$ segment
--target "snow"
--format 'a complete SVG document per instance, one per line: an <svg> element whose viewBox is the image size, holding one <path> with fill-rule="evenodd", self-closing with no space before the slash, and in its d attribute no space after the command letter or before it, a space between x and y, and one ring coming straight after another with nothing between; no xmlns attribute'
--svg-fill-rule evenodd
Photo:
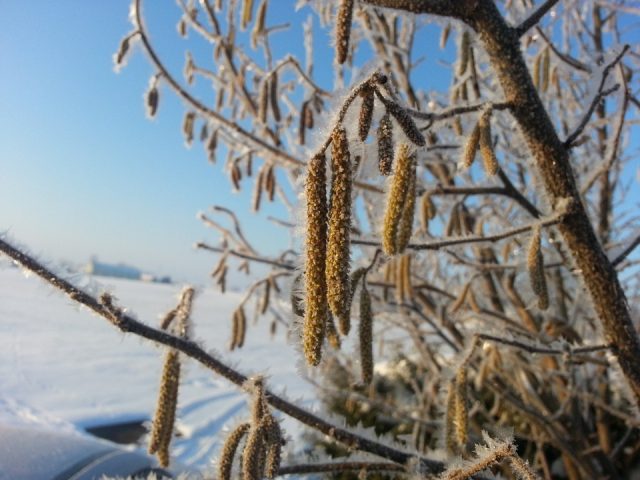
<svg viewBox="0 0 640 480"><path fill-rule="evenodd" d="M0 341L4 348L0 350L0 424L45 426L60 431L81 432L87 427L139 420L150 420L154 410L164 350L146 341L119 332L104 320L77 306L35 277L28 278L15 268L3 268L0 264ZM266 374L269 387L278 393L285 389L288 397L297 399L297 405L314 406L312 387L298 374L298 351L285 339L283 330L272 340L269 330L270 318L260 318L257 324L249 325L245 348L231 352L227 351L231 325L231 315L241 298L237 293L220 294L211 287L200 290L194 302L192 333L198 342L222 354L222 358L246 374ZM247 415L247 396L243 391L192 361L184 363L179 400L177 428L182 436L173 440L173 452L177 461L191 468L209 468L227 431ZM158 326L160 316L175 305L181 286L145 283L136 281L108 278L99 280L117 299L119 305L125 307L143 322ZM295 438L302 428L292 420L284 419L283 426L287 434Z"/></svg>

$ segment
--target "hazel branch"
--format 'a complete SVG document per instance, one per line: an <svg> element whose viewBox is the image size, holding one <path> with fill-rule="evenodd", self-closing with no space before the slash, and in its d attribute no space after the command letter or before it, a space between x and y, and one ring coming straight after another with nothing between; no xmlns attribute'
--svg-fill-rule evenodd
<svg viewBox="0 0 640 480"><path fill-rule="evenodd" d="M325 473L358 472L363 471L367 473L372 472L405 472L406 468L401 465L385 462L378 463L374 462L338 462L334 463L326 463L291 465L281 467L278 471L279 476L296 474L301 475L316 473Z"/></svg>
<svg viewBox="0 0 640 480"><path fill-rule="evenodd" d="M475 336L477 339L489 341L518 348L529 353L535 354L556 355L579 355L607 350L614 347L611 345L598 345L574 348L567 346L567 349L559 349L540 347L515 340L511 340L487 334L476 334Z"/></svg>
<svg viewBox="0 0 640 480"><path fill-rule="evenodd" d="M530 231L538 226L547 227L559 223L561 215L555 215L540 222L536 222L509 230L498 234L487 236L472 235L460 238L454 238L418 244L409 244L406 248L416 250L439 250L443 248L456 245L471 244L489 242L494 242ZM381 244L376 241L355 238L351 240L352 244L377 247Z"/></svg>

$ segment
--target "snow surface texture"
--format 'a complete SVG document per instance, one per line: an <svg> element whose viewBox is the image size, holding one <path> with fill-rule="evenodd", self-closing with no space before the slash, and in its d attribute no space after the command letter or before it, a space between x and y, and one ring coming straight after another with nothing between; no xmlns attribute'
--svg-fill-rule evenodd
<svg viewBox="0 0 640 480"><path fill-rule="evenodd" d="M77 306L35 277L28 278L17 268L0 267L0 383L0 424L29 424L82 434L84 428L136 420L150 420L153 415L164 350L150 343L130 335L123 335L104 320ZM313 391L297 372L298 352L285 340L283 329L272 339L269 333L270 319L265 317L249 327L244 348L229 353L226 348L230 338L231 314L241 298L237 293L221 294L210 287L199 292L194 302L192 331L194 338L208 349L214 349L245 374L266 374L269 387L279 393L282 389L301 406L313 406ZM192 361L184 362L179 401L177 427L180 437L174 439L172 449L177 461L191 468L209 469L228 430L248 415L248 396L238 388ZM98 281L116 296L119 305L131 310L141 321L157 326L162 315L175 305L182 286L154 284L101 277ZM301 430L300 425L286 417L282 424L287 434L295 438Z"/></svg>

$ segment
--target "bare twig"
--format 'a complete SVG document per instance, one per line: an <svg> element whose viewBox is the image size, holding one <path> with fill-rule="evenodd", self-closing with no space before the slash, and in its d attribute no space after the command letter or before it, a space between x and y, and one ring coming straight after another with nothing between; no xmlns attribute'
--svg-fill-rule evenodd
<svg viewBox="0 0 640 480"><path fill-rule="evenodd" d="M409 244L407 248L415 250L438 250L448 246L490 242L494 242L530 231L539 226L547 227L555 224L559 222L559 215L555 215L547 219L505 231L499 234L486 236L472 235L460 238L454 238L418 244ZM371 246L378 246L381 244L377 241L360 239L356 238L351 240L352 244Z"/></svg>
<svg viewBox="0 0 640 480"><path fill-rule="evenodd" d="M557 4L559 0L547 0L541 5L527 18L515 29L517 37L520 37L526 33L530 29L538 23L546 13L550 10Z"/></svg>
<svg viewBox="0 0 640 480"><path fill-rule="evenodd" d="M612 265L615 266L619 265L624 259L628 257L631 253L640 243L640 235L638 235L616 258L611 261Z"/></svg>
<svg viewBox="0 0 640 480"><path fill-rule="evenodd" d="M592 71L590 67L581 62L569 55L564 53L560 52L546 35L540 27L536 27L536 31L551 50L560 60L578 70L585 73L591 73Z"/></svg>
<svg viewBox="0 0 640 480"><path fill-rule="evenodd" d="M615 91L619 88L619 84L613 87L605 90L604 87L610 71L623 57L629 49L629 45L625 45L621 51L602 71L600 83L597 92L598 92L594 97L587 111L573 133L570 134L564 142L565 148L571 148L586 126L597 105L601 100L604 97Z"/></svg>
<svg viewBox="0 0 640 480"><path fill-rule="evenodd" d="M622 65L618 64L621 82L623 87L623 98L614 136L614 140L610 148L608 159L603 164L600 168L596 169L590 177L583 183L581 190L582 195L586 194L601 175L605 172L609 171L618 157L618 151L625 122L625 118L629 104L630 96Z"/></svg>
<svg viewBox="0 0 640 480"><path fill-rule="evenodd" d="M249 254L226 248L212 246L203 242L199 242L194 245L197 248L218 253L226 253L233 256L254 262L268 264L280 268L292 271L296 268L293 264L281 262L263 257Z"/></svg>

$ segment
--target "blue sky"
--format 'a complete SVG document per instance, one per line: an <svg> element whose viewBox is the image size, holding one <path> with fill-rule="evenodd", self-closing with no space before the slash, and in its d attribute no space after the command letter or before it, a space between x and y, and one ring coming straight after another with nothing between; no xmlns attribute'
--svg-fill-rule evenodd
<svg viewBox="0 0 640 480"><path fill-rule="evenodd" d="M215 238L196 218L196 213L213 204L222 204L243 212L248 211L249 195L234 195L221 169L210 167L199 143L189 150L184 147L181 131L183 107L169 94L162 95L159 116L152 122L145 118L143 98L152 69L140 51L132 53L128 66L115 75L111 59L121 39L132 28L128 20L129 0L89 1L51 1L3 2L0 11L0 129L0 228L46 259L84 262L94 253L105 261L130 263L158 273L203 281L216 258L192 248L194 242L203 238L215 242ZM174 1L168 1L160 8L149 8L149 25L154 36L171 36L168 45L179 42L175 27L178 11ZM275 233L265 239L267 248L286 238ZM166 51L181 70L182 52ZM158 31L154 22L156 18L170 21ZM257 233L260 220L249 224L249 233Z"/></svg>
<svg viewBox="0 0 640 480"><path fill-rule="evenodd" d="M240 214L250 238L259 238L261 249L269 254L290 241L286 231L275 228L264 219L270 214L284 218L285 212L278 206L268 206L259 217L250 213L250 189L234 195L220 164L211 168L198 141L191 150L185 148L181 132L183 105L166 89L161 96L159 114L152 122L145 118L143 95L153 70L138 48L133 52L126 67L117 75L113 70L112 57L122 37L132 29L128 19L129 0L37 0L28 2L6 1L0 4L0 203L0 230L48 260L82 263L95 253L103 261L128 263L159 274L169 274L179 279L204 282L216 258L191 247L198 240L216 241L216 235L202 226L195 214L214 204L226 205ZM180 14L174 0L147 2L147 24L161 55L179 78L185 53L175 27ZM301 22L308 13L293 14L293 1L278 0L269 11L269 24L292 20L292 31L275 37L276 58L287 51L302 52ZM324 72L319 81L330 90L332 53L328 34L317 36L316 72ZM446 78L433 77L431 65L448 52L429 55L417 74L427 76L431 88L446 88ZM433 27L416 44L436 45L439 29ZM211 55L205 44L196 45L196 55ZM211 92L199 85L203 98Z"/></svg>

